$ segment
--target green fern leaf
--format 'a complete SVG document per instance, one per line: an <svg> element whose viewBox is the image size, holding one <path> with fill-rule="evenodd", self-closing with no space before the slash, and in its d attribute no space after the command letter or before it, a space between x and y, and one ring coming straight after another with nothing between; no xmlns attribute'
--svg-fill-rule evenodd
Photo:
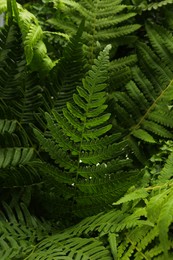
<svg viewBox="0 0 173 260"><path fill-rule="evenodd" d="M51 237L42 241L39 246L34 253L30 255L30 259L39 259L40 254L43 258L41 259L51 259L51 257L56 257L56 259L74 259L75 258L80 260L82 256L85 259L93 258L97 260L102 259L111 259L111 256L108 250L103 246L101 242L96 239L92 238L86 239L88 238L77 238L79 237L74 238L65 233L63 234L58 234ZM63 256L62 252L64 252L64 256L66 256L67 257L63 258ZM57 249L57 244L59 249L58 251Z"/></svg>
<svg viewBox="0 0 173 260"><path fill-rule="evenodd" d="M73 96L74 103L67 103L67 107L63 109L61 114L54 109L51 115L46 112L46 117L48 124L48 132L45 136L39 131L35 129L34 131L42 149L47 152L53 161L54 168L51 172L53 179L57 181L56 185L64 183L68 190L68 195L62 193L61 197L68 201L69 197L73 202L71 211L78 216L90 215L92 211L97 213L101 208L106 207L106 201L112 201L116 188L116 182L114 182L116 178L121 179L122 174L121 169L131 164L131 160L120 158L125 151L126 141L119 141L119 135L108 135L112 125L108 123L110 117L110 113L105 112L107 105L105 104L107 96L105 91L109 64L109 58L110 44L100 53L99 58L95 60L91 70L87 73L86 77L82 80L83 86L77 88L77 92ZM135 176L136 172L125 172L127 182L123 189L127 188L129 184ZM65 170L65 177L63 181L62 174L62 170ZM105 182L109 188L109 193L105 187ZM43 165L41 169L45 174L45 170ZM55 177L56 169L59 176ZM49 137L51 132L52 138Z"/></svg>
<svg viewBox="0 0 173 260"><path fill-rule="evenodd" d="M147 142L152 143L156 143L156 142L153 137L144 130L142 129L138 129L133 131L133 136L134 136Z"/></svg>
<svg viewBox="0 0 173 260"><path fill-rule="evenodd" d="M13 133L16 128L17 121L15 120L10 120L4 119L6 120L0 120L0 134L4 134L6 132L11 133L9 134Z"/></svg>
<svg viewBox="0 0 173 260"><path fill-rule="evenodd" d="M145 11L146 10L148 10L149 11L154 9L155 10L160 8L166 5L171 4L173 3L173 1L171 0L165 0L161 1L157 3L150 3L144 7L141 8Z"/></svg>
<svg viewBox="0 0 173 260"><path fill-rule="evenodd" d="M157 221L157 217L160 215L160 211L162 210L163 203L164 204L168 194L168 193L167 189L166 191L161 193L162 194L158 194L152 197L147 206L147 215L149 219L153 222L154 220Z"/></svg>
<svg viewBox="0 0 173 260"><path fill-rule="evenodd" d="M4 115L8 115L7 118L9 118L9 113L11 113L12 118L19 119L22 124L29 123L34 121L34 113L43 103L43 93L42 89L38 84L38 77L36 74L29 72L26 66L26 62L24 58L24 53L22 44L21 39L21 35L18 28L15 23L9 23L9 25L4 27L1 31L0 34L2 41L0 41L0 56L1 64L0 68L2 72L0 76L0 87L2 103L0 107L0 111L1 115L4 114L2 118L4 118Z"/></svg>
<svg viewBox="0 0 173 260"><path fill-rule="evenodd" d="M98 253L98 258L103 259L108 256L112 259L133 259L137 260L152 259L172 259L172 221L173 208L172 187L173 183L170 179L170 171L172 168L172 153L166 163L164 169L166 171L164 181L160 181L160 175L163 170L162 168L153 179L153 174L151 170L150 174L150 184L147 184L145 188L143 186L143 179L139 186L137 183L136 188L132 187L125 196L115 203L118 207L106 212L102 212L96 215L86 218L76 225L67 229L63 234L56 234L53 239L57 243L61 242L65 249L69 256L74 257L74 249L79 250L82 256L81 248L82 238L85 248L85 243L88 239L88 250L90 250L90 239L96 238L99 241L103 241L107 245L106 249L110 250L108 255L106 250L100 247L100 251L104 254L102 255ZM51 245L48 250L51 250L54 254L54 243L49 237L41 242L43 250L47 249L46 244ZM97 245L94 252L97 251ZM97 254L93 256L97 258ZM152 166L155 168L155 164Z"/></svg>
<svg viewBox="0 0 173 260"><path fill-rule="evenodd" d="M168 236L169 226L170 226L172 222L173 206L173 197L171 194L168 198L168 199L162 208L158 219L158 222L159 236L161 244L163 247L165 258L168 258Z"/></svg>
<svg viewBox="0 0 173 260"><path fill-rule="evenodd" d="M14 207L10 206L3 202L3 213L1 209L0 216L1 237L0 244L0 255L1 259L24 258L31 254L33 250L33 246L35 246L35 242L36 240L40 241L42 239L46 236L48 236L48 232L52 229L46 222L42 222L31 216L29 212L24 204L19 205L15 204Z"/></svg>
<svg viewBox="0 0 173 260"><path fill-rule="evenodd" d="M63 54L56 66L51 70L49 78L50 84L48 87L51 93L50 94L53 98L53 107L55 107L57 111L61 113L62 108L66 107L66 102L73 102L73 94L76 93L76 86L81 84L82 79L84 75L85 70L84 65L84 58L81 39L84 27L84 21L82 21L76 33L70 38L68 43L64 49ZM61 75L61 77L58 76Z"/></svg>
<svg viewBox="0 0 173 260"><path fill-rule="evenodd" d="M20 148L16 147L14 148L8 148L0 149L0 168L5 168L10 166L15 166L20 164L24 164L23 165L29 162L33 156L34 150L33 148Z"/></svg>
<svg viewBox="0 0 173 260"><path fill-rule="evenodd" d="M145 147L146 142L151 144L151 151L154 143L159 143L159 138L172 139L172 111L169 106L172 104L173 95L172 90L173 67L172 58L172 54L167 46L171 45L172 34L168 31L160 26L154 26L148 23L146 27L152 48L149 47L149 44L139 43L138 48L139 66L132 69L132 73L134 80L125 85L125 90L115 91L112 95L114 100L116 115L117 125L121 125L125 133L127 133L126 137L132 150L132 155L135 154L139 161L145 162L144 154L148 155L148 143ZM130 130L129 132L127 129L127 125Z"/></svg>
<svg viewBox="0 0 173 260"><path fill-rule="evenodd" d="M172 168L173 154L171 153L166 162L160 174L159 179L160 182L162 183L166 182L164 181L167 180L171 179L172 175Z"/></svg>
<svg viewBox="0 0 173 260"><path fill-rule="evenodd" d="M38 26L36 27L33 23L32 25L31 23L30 28L28 28L28 32L26 37L25 40L25 52L27 64L30 64L33 58L33 49L34 47L40 39L41 37L42 39L42 34L43 34L40 26Z"/></svg>
<svg viewBox="0 0 173 260"><path fill-rule="evenodd" d="M113 256L113 258L114 260L117 259L117 253L116 238L116 234L112 233L109 233L109 237L108 240L111 248L111 252Z"/></svg>
<svg viewBox="0 0 173 260"><path fill-rule="evenodd" d="M88 1L79 2L72 0L64 0L60 1L58 0L54 0L54 7L61 13L66 13L67 17L70 17L70 19L66 19L65 24L63 21L53 17L48 20L49 23L62 30L69 35L74 34L74 30L77 23L78 25L83 18L86 21L83 36L84 48L85 52L90 64L93 64L93 59L101 48L110 42L114 46L118 43L118 39L121 43L123 38L124 37L132 33L140 28L140 25L134 24L129 25L128 21L136 15L135 11L126 13L125 10L127 6L120 1L109 0L109 3L104 1L88 3ZM117 47L113 47L114 51ZM75 16L77 12L78 16ZM120 40L120 36L122 39Z"/></svg>
<svg viewBox="0 0 173 260"><path fill-rule="evenodd" d="M133 200L140 199L145 199L148 195L147 191L144 189L136 189L138 190L134 190L132 194L130 193L131 194L127 194L115 203L113 203L113 205L117 205L128 202Z"/></svg>

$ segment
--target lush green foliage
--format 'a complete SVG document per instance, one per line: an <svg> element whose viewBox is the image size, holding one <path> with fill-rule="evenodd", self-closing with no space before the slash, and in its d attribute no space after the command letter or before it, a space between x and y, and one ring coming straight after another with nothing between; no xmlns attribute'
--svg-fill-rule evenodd
<svg viewBox="0 0 173 260"><path fill-rule="evenodd" d="M31 216L24 204L18 205L11 203L10 207L4 204L4 209L1 213L1 259L83 259L82 258L89 259L172 259L172 249L173 245L172 236L172 205L173 190L172 173L173 161L172 142L169 142L162 147L162 152L156 155L159 158L164 155L164 162L168 155L168 158L163 168L154 156L150 159L155 162L153 167L146 167L144 170L144 175L140 186L136 187L134 186L130 188L126 195L119 200L114 205L114 209L106 213L102 213L85 219L78 224L63 231L52 226L47 222L43 222ZM157 174L155 172L157 166Z"/></svg>
<svg viewBox="0 0 173 260"><path fill-rule="evenodd" d="M45 0L35 4L4 0L0 4L0 13L6 11L5 24L0 31L0 198L1 205L0 220L0 258L5 260L12 259L166 259L172 259L173 189L172 181L173 155L173 89L173 21L170 13L173 7L172 1L139 1L103 0L99 1Z"/></svg>

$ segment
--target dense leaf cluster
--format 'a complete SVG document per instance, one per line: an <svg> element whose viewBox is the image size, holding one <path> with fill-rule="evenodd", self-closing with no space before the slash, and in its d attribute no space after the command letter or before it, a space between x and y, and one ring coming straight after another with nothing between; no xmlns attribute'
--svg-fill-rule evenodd
<svg viewBox="0 0 173 260"><path fill-rule="evenodd" d="M123 259L172 259L173 242L172 238L173 194L172 172L173 164L173 50L173 36L172 31L173 19L170 13L173 8L173 1L89 0L76 1L72 0L45 0L34 4L21 1L2 0L0 4L0 13L5 12L5 24L0 30L0 201L1 205L0 218L0 258L5 260L12 259Z"/></svg>

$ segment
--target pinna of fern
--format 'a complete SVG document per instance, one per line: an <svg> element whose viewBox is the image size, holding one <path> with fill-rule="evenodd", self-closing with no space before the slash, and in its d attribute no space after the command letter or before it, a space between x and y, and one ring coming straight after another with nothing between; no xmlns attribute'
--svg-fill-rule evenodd
<svg viewBox="0 0 173 260"><path fill-rule="evenodd" d="M105 89L107 86L106 82L108 75L109 55L110 46L109 44L95 61L91 69L82 81L83 86L77 86L77 94L73 94L73 103L67 102L67 107L63 109L63 116L53 109L52 114L46 113L46 117L49 131L44 135L37 130L34 130L42 149L48 153L53 161L51 165L44 163L42 171L48 175L51 174L57 183L59 192L63 192L59 197L68 201L72 201L71 206L74 213L78 215L89 215L111 206L111 202L114 197L122 188L122 192L130 185L129 178L133 183L135 176L135 172L132 173L123 171L126 167L131 167L131 161L123 158L122 154L124 154L127 143L120 140L120 134L109 135L109 131L112 126L108 122L110 114L105 112L107 105L105 104L107 97ZM125 179L124 182L124 189L121 183L121 178Z"/></svg>

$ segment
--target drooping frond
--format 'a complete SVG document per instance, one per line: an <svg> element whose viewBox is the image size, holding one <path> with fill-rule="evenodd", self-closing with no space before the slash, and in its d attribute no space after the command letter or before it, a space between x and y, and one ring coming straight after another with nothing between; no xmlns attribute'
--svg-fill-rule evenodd
<svg viewBox="0 0 173 260"><path fill-rule="evenodd" d="M130 81L125 87L125 91L114 92L113 97L116 110L116 118L119 125L121 125L124 130L124 134L137 158L141 161L145 161L144 156L146 149L140 149L139 142L142 146L145 142L152 144L157 143L159 138L172 139L173 135L172 134L173 123L171 119L173 114L172 108L173 78L172 48L172 34L168 31L161 27L154 27L148 24L146 28L152 48L143 43L139 43L137 47L139 66L132 69L133 81ZM145 152L142 156L142 150Z"/></svg>
<svg viewBox="0 0 173 260"><path fill-rule="evenodd" d="M97 212L109 206L115 194L120 192L121 189L127 189L130 177L132 182L136 172L131 173L121 172L124 167L130 166L130 161L120 156L125 152L126 142L119 140L119 135L106 136L109 132L112 126L108 122L110 114L105 112L107 105L105 104L107 96L105 91L108 72L108 67L109 63L108 54L110 47L108 45L96 60L92 68L82 82L83 86L77 86L77 94L73 95L74 103L67 103L67 107L63 109L63 116L54 110L52 115L47 113L46 117L50 134L48 133L47 137L35 129L35 133L43 149L48 152L56 167L51 167L51 174L57 183L61 183L62 191L61 197L68 200L72 200L72 210L78 215L87 215L93 212ZM128 179L127 184L124 188L116 182L116 178L120 181L121 178ZM43 172L49 173L49 166L44 166ZM68 195L63 192L63 185L65 184ZM52 138L48 138L51 133Z"/></svg>

